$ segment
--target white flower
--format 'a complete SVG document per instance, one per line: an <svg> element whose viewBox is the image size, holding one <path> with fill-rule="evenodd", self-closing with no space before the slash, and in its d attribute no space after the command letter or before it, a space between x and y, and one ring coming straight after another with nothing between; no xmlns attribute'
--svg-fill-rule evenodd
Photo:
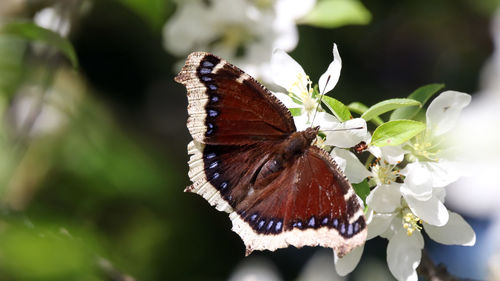
<svg viewBox="0 0 500 281"><path fill-rule="evenodd" d="M400 147L386 150L370 147L370 152L381 157L371 168L372 180L376 185L366 199L368 209L367 213L368 231L367 240L380 235L389 240L387 251L387 261L390 271L397 280L414 281L418 280L416 269L420 263L421 251L424 245L421 231L425 230L429 237L437 242L449 245L459 245L470 246L475 243L475 233L460 215L448 211L444 205L444 190L441 186L433 187L434 182L439 182L432 178L434 171L428 169L428 163L417 162L411 163L402 171L397 170L397 165L405 152ZM362 248L358 248L341 259L335 258L336 269L339 274L345 275L353 270L358 263L361 256ZM405 175L403 183L396 182L396 178Z"/></svg>
<svg viewBox="0 0 500 281"><path fill-rule="evenodd" d="M421 255L421 251L424 246L423 236L420 232L423 228L429 236L429 237L437 242L448 245L455 245L472 246L475 242L475 234L473 230L461 216L453 212L449 212L449 219L447 223L440 227L434 226L423 222L417 217L406 207L401 207L397 211L390 213L374 213L371 210L368 221L368 233L367 240L379 236L383 237L389 240L387 251L387 260L388 266L391 272L396 279L402 281L418 281L416 269L420 263ZM343 276L351 272L359 262L364 247L358 247L342 258L335 257L335 266L338 273Z"/></svg>
<svg viewBox="0 0 500 281"><path fill-rule="evenodd" d="M426 113L427 130L421 135L416 137L414 141L409 144L410 150L409 159L416 162L410 163L402 172L406 177L405 182L401 188L401 192L410 208L414 214L430 225L441 226L445 225L448 221L448 212L443 203L444 197L440 195L443 191L441 188L457 180L460 176L459 163L453 160L454 156L452 150L454 143L449 140L445 135L454 127L462 109L470 103L470 97L468 94L452 91L447 91L442 93L431 102Z"/></svg>
<svg viewBox="0 0 500 281"><path fill-rule="evenodd" d="M345 148L349 148L354 146L358 144L363 141L366 142L369 137L369 133L367 131L367 125L365 120L361 118L356 118L348 120L344 122L339 122L335 117L335 121L325 122L323 123L319 122L322 129L326 136L325 144L338 147Z"/></svg>
<svg viewBox="0 0 500 281"><path fill-rule="evenodd" d="M322 129L330 129L350 126L354 124L359 125L360 120L354 121L347 125L340 122L330 114L322 113L322 109L319 105L319 96L315 94L312 86L312 82L301 66L284 51L276 48L271 59L271 67L274 83L286 90L287 94L279 93L274 94L289 108L300 110L300 115L294 118L298 130L302 130L316 124L320 125ZM341 59L336 44L333 45L333 53L334 57L327 70L321 77L319 84L320 94L324 94L333 89L339 78L341 67ZM366 121L364 127L364 134L366 134ZM333 137L329 139L335 139L342 140L342 138L337 138ZM317 118L312 125L313 118ZM333 145L331 143L326 144Z"/></svg>
<svg viewBox="0 0 500 281"><path fill-rule="evenodd" d="M272 69L274 83L286 89L287 94L279 93L274 94L289 108L297 108L301 110L300 115L304 120L301 119L295 120L296 125L298 130L302 130L309 127L312 118L317 109L321 108L317 106L319 102L318 97L313 97L313 91L312 82L306 74L302 67L291 57L284 51L280 49L276 49L273 53L271 60L271 71Z"/></svg>
<svg viewBox="0 0 500 281"><path fill-rule="evenodd" d="M339 167L344 173L347 177L351 183L358 183L362 182L365 178L369 177L371 174L364 166L354 154L348 150L335 147L331 152L332 157L339 166Z"/></svg>
<svg viewBox="0 0 500 281"><path fill-rule="evenodd" d="M412 235L407 235L407 231L403 227L396 216L391 223L386 235L389 241L387 248L387 261L389 269L393 275L397 280L414 281L418 280L416 269L420 263L421 255L421 251L424 246L424 241L420 231Z"/></svg>
<svg viewBox="0 0 500 281"><path fill-rule="evenodd" d="M431 174L427 168L420 163L416 162L408 165L402 173L406 175L405 183L401 187L401 193L404 197L409 207L415 215L421 218L427 223L438 226L442 226L448 222L448 214L447 210L438 194L434 194L433 183Z"/></svg>
<svg viewBox="0 0 500 281"><path fill-rule="evenodd" d="M418 136L412 141L408 145L410 152L409 157L410 161L419 162L429 171L429 175L432 187L443 187L457 180L460 176L459 163L455 160L457 152L452 149L456 143L453 139L447 135L455 125L463 108L469 104L471 99L470 95L454 91L445 91L433 100L429 106L426 113L427 128L424 133Z"/></svg>
<svg viewBox="0 0 500 281"><path fill-rule="evenodd" d="M68 13L63 13L62 5L56 5L54 6L45 8L37 12L34 17L34 22L38 25L47 29L49 29L60 34L61 36L66 37L69 33L71 27L69 15Z"/></svg>
<svg viewBox="0 0 500 281"><path fill-rule="evenodd" d="M453 138L460 141L460 155L463 155L465 166L464 176L458 181L447 189L451 191L446 201L462 213L466 212L469 216L492 218L500 223L500 204L496 201L500 196L497 174L500 169L500 145L500 133L496 128L500 128L500 80L500 35L500 10L497 10L491 24L491 28L494 45L494 51L482 69L480 79L480 90L474 95L474 99L469 106L465 108L456 129L453 130Z"/></svg>
<svg viewBox="0 0 500 281"><path fill-rule="evenodd" d="M261 1L233 0L222 0L212 1L192 0L190 1L177 1L178 8L164 28L164 43L167 50L176 56L184 56L193 51L204 51L211 52L226 59L239 66L249 74L267 82L271 82L270 60L273 49L278 48L290 51L298 44L298 34L295 22L302 14L310 11L315 4L314 0L301 1L291 0ZM296 12L301 9L301 13Z"/></svg>

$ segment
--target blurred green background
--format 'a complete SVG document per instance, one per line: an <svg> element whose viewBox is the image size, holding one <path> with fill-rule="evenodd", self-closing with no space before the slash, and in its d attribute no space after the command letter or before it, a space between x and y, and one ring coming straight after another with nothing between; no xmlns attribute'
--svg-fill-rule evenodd
<svg viewBox="0 0 500 281"><path fill-rule="evenodd" d="M68 38L73 46L79 66L75 69L68 59L49 44L30 40L32 30L24 30L23 36L10 32L0 33L0 135L0 280L226 280L244 258L244 244L232 230L227 215L216 211L199 196L182 192L189 183L186 147L190 139L186 126L187 102L185 89L173 81L175 63L180 60L163 49L162 26L176 10L175 4L165 0L112 0L66 1L74 11L71 18L72 28ZM373 16L369 25L349 25L333 29L299 25L299 46L290 54L302 65L313 81L317 80L332 60L331 47L333 42L338 43L343 62L341 78L332 95L346 104L357 100L370 105L387 98L405 97L420 85L445 82L446 88L474 94L478 89L480 70L493 49L489 25L498 0L452 0L418 1L375 0L362 2ZM271 260L284 279L296 279L317 248L288 249L251 254ZM36 12L58 1L0 0L0 22L30 22ZM380 247L371 246L365 254L384 257L386 241L379 240Z"/></svg>

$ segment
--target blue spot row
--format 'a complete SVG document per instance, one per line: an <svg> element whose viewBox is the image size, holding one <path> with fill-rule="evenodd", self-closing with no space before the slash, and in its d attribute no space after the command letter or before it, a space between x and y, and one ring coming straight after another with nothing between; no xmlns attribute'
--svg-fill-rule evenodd
<svg viewBox="0 0 500 281"><path fill-rule="evenodd" d="M245 219L256 232L261 233L265 233L276 234L281 232L283 227L283 222L282 220L274 219L259 218L259 215L257 213L253 213L253 214L246 217ZM241 214L239 215L243 217L245 213L247 212L243 211L239 213Z"/></svg>

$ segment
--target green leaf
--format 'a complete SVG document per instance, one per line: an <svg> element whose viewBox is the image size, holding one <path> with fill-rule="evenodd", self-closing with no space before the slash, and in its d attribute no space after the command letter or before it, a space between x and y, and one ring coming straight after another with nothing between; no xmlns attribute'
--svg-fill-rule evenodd
<svg viewBox="0 0 500 281"><path fill-rule="evenodd" d="M368 107L365 105L359 102L354 102L348 105L348 109L352 112L354 112L360 115L361 115L368 110ZM382 125L384 122L381 118L377 116L377 117L371 119L370 121L374 123L378 126Z"/></svg>
<svg viewBox="0 0 500 281"><path fill-rule="evenodd" d="M363 181L357 184L352 184L353 187L357 195L362 199L365 204L366 205L365 201L370 192L370 187L367 180L365 178Z"/></svg>
<svg viewBox="0 0 500 281"><path fill-rule="evenodd" d="M391 99L380 102L372 106L360 116L367 121L371 120L371 119L389 111L402 107L409 106L419 106L422 104L418 101L411 99L407 99L400 98L396 99Z"/></svg>
<svg viewBox="0 0 500 281"><path fill-rule="evenodd" d="M418 134L426 128L425 124L421 122L410 120L397 120L393 121L390 121L379 126L374 132L372 138L371 145L382 147L385 146L393 146L401 144L407 141Z"/></svg>
<svg viewBox="0 0 500 281"><path fill-rule="evenodd" d="M10 36L0 36L0 96L12 96L21 80L23 67L23 58L27 43L24 40Z"/></svg>
<svg viewBox="0 0 500 281"><path fill-rule="evenodd" d="M333 98L328 96L323 96L322 101L332 112L341 122L344 122L351 119L352 117L350 112L348 108L342 103L336 99Z"/></svg>
<svg viewBox="0 0 500 281"><path fill-rule="evenodd" d="M423 105L434 95L446 85L443 84L430 84L421 87L417 89L407 97L419 101ZM421 107L413 106L409 106L411 107L407 107L396 109L391 115L389 120L408 119L413 119L417 113L421 110Z"/></svg>
<svg viewBox="0 0 500 281"><path fill-rule="evenodd" d="M292 116L297 116L301 115L302 110L300 109L302 108L288 108L291 113Z"/></svg>
<svg viewBox="0 0 500 281"><path fill-rule="evenodd" d="M117 0L125 6L145 20L150 25L155 28L161 28L166 20L166 15L169 8L169 1L163 0Z"/></svg>
<svg viewBox="0 0 500 281"><path fill-rule="evenodd" d="M318 2L310 13L300 20L300 23L306 24L319 27L329 28L333 28L351 24L368 24L371 20L371 14L361 2L356 0L324 0Z"/></svg>
<svg viewBox="0 0 500 281"><path fill-rule="evenodd" d="M30 22L20 21L14 21L0 26L0 35L9 35L26 39L32 41L38 41L43 42L58 49L60 51L71 61L72 65L76 68L78 67L78 62L75 50L69 40L60 36L59 34L48 29L43 28L35 24Z"/></svg>

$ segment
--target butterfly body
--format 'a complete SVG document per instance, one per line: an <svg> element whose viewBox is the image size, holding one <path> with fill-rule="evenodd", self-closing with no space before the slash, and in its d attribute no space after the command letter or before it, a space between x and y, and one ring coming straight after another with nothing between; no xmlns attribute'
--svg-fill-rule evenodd
<svg viewBox="0 0 500 281"><path fill-rule="evenodd" d="M211 54L198 52L190 55L175 81L186 85L188 96L188 128L194 140L188 146L188 152L191 156L189 176L193 183L186 191L197 193L218 209L229 213L233 224L233 229L244 241L248 254L254 250L273 250L291 245L298 247L307 246L321 246L333 248L339 256L364 243L366 236L366 224L360 204L354 190L328 153L312 144L318 133L320 127L310 128L297 132L290 112L265 88L252 78L234 66Z"/></svg>

